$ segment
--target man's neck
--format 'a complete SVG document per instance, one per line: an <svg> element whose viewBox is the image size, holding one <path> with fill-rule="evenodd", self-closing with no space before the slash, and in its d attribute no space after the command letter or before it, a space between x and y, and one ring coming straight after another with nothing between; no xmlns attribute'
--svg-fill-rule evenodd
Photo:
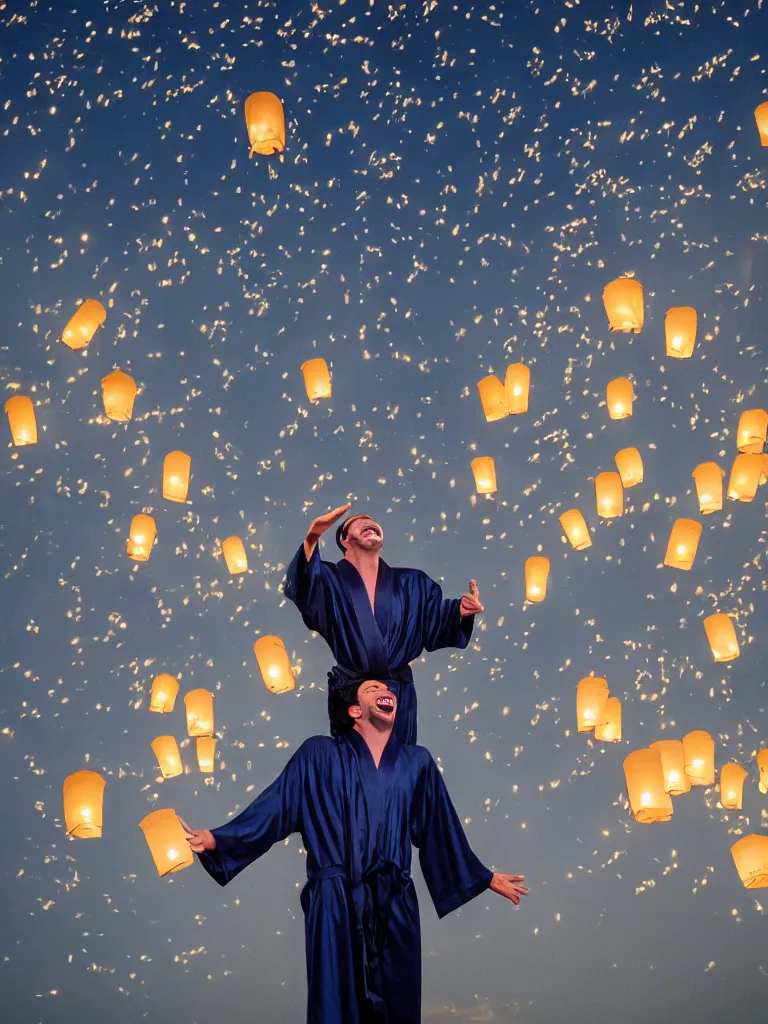
<svg viewBox="0 0 768 1024"><path fill-rule="evenodd" d="M369 552L356 547L351 549L347 549L345 553L345 559L352 563L363 578L370 577L375 578L378 573L379 561L379 551Z"/></svg>
<svg viewBox="0 0 768 1024"><path fill-rule="evenodd" d="M393 723L386 728L378 728L369 722L355 722L354 730L360 734L366 743L370 751L377 769L378 769L383 752L388 742L393 730Z"/></svg>

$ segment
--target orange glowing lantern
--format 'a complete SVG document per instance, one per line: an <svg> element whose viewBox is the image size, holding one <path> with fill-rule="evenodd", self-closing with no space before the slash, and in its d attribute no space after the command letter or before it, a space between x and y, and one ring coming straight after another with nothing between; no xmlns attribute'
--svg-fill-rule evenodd
<svg viewBox="0 0 768 1024"><path fill-rule="evenodd" d="M266 635L259 638L254 645L254 652L264 682L268 690L273 693L282 693L294 689L295 681L287 650L283 641L278 636Z"/></svg>
<svg viewBox="0 0 768 1024"><path fill-rule="evenodd" d="M762 409L744 410L740 417L737 430L737 446L739 453L762 455L768 434L768 412Z"/></svg>
<svg viewBox="0 0 768 1024"><path fill-rule="evenodd" d="M697 313L694 308L686 306L669 308L666 313L665 320L666 356L674 358L688 358L692 355L695 345L697 326Z"/></svg>
<svg viewBox="0 0 768 1024"><path fill-rule="evenodd" d="M742 809L743 784L749 773L742 766L736 763L730 763L723 766L720 773L720 801L724 809Z"/></svg>
<svg viewBox="0 0 768 1024"><path fill-rule="evenodd" d="M597 741L604 742L619 742L622 738L622 706L619 697L609 697L606 703L605 710L605 716L606 720L604 724L595 726L594 734Z"/></svg>
<svg viewBox="0 0 768 1024"><path fill-rule="evenodd" d="M505 388L506 404L511 415L520 414L528 412L530 380L530 369L522 363L509 365L506 371Z"/></svg>
<svg viewBox="0 0 768 1024"><path fill-rule="evenodd" d="M758 788L762 794L768 793L768 748L763 748L758 753L756 758L759 774Z"/></svg>
<svg viewBox="0 0 768 1024"><path fill-rule="evenodd" d="M576 550L582 550L591 546L592 542L586 522L582 513L577 509L571 509L560 515L559 520L567 539Z"/></svg>
<svg viewBox="0 0 768 1024"><path fill-rule="evenodd" d="M691 570L694 561L702 529L701 524L694 520L682 518L675 521L671 531L664 560L664 565L684 570Z"/></svg>
<svg viewBox="0 0 768 1024"><path fill-rule="evenodd" d="M62 341L74 351L86 347L92 339L96 331L106 319L106 311L102 304L96 300L88 299L81 304L67 324L62 335Z"/></svg>
<svg viewBox="0 0 768 1024"><path fill-rule="evenodd" d="M623 763L629 799L632 811L637 821L643 823L667 821L671 819L673 812L672 798L666 790L661 757L659 751L652 748L645 748L630 753L625 759Z"/></svg>
<svg viewBox="0 0 768 1024"><path fill-rule="evenodd" d="M609 471L600 473L595 479L596 505L598 515L604 518L623 516L623 488L621 478L618 472Z"/></svg>
<svg viewBox="0 0 768 1024"><path fill-rule="evenodd" d="M610 418L616 420L632 417L634 396L632 382L627 378L616 378L608 383L606 391L606 402Z"/></svg>
<svg viewBox="0 0 768 1024"><path fill-rule="evenodd" d="M36 418L32 400L27 396L15 395L5 401L4 408L7 415L14 445L21 446L37 443L38 437Z"/></svg>
<svg viewBox="0 0 768 1024"><path fill-rule="evenodd" d="M692 786L709 786L714 784L715 778L715 747L713 738L706 731L696 730L684 736L682 742L685 760L685 768L686 774Z"/></svg>
<svg viewBox="0 0 768 1024"><path fill-rule="evenodd" d="M550 559L542 556L532 556L527 559L525 565L526 600L533 602L542 602L546 596L548 577L550 569Z"/></svg>
<svg viewBox="0 0 768 1024"><path fill-rule="evenodd" d="M102 379L101 384L105 414L109 419L117 421L129 421L132 417L134 402L138 389L133 377L117 369Z"/></svg>
<svg viewBox="0 0 768 1024"><path fill-rule="evenodd" d="M179 502L186 502L191 470L191 457L180 451L173 451L165 456L163 468L163 497L167 500Z"/></svg>
<svg viewBox="0 0 768 1024"><path fill-rule="evenodd" d="M608 283L603 290L602 296L611 331L627 333L640 331L643 327L644 319L643 286L639 281L633 278L619 278Z"/></svg>
<svg viewBox="0 0 768 1024"><path fill-rule="evenodd" d="M132 520L127 545L127 556L138 562L145 562L149 559L156 534L156 524L154 518L145 514L137 514Z"/></svg>
<svg viewBox="0 0 768 1024"><path fill-rule="evenodd" d="M740 839L732 846L731 850L736 868L745 888L750 889L768 887L768 835L751 834Z"/></svg>
<svg viewBox="0 0 768 1024"><path fill-rule="evenodd" d="M261 91L252 94L245 100L245 117L251 150L250 154L271 155L276 152L284 151L286 139L285 120L282 103L274 93Z"/></svg>
<svg viewBox="0 0 768 1024"><path fill-rule="evenodd" d="M722 510L723 504L723 478L726 472L713 462L707 462L697 466L692 474L695 482L700 511L703 515Z"/></svg>
<svg viewBox="0 0 768 1024"><path fill-rule="evenodd" d="M196 751L199 769L203 772L210 773L214 771L215 751L215 737L198 737L196 740Z"/></svg>
<svg viewBox="0 0 768 1024"><path fill-rule="evenodd" d="M179 688L179 682L172 676L168 674L160 674L155 677L152 684L149 708L150 712L169 713L173 711Z"/></svg>
<svg viewBox="0 0 768 1024"><path fill-rule="evenodd" d="M600 677L588 676L580 680L577 687L576 704L577 727L579 732L584 732L592 730L598 725L602 726L607 724L608 720L606 708L609 697L609 690L607 680Z"/></svg>
<svg viewBox="0 0 768 1024"><path fill-rule="evenodd" d="M222 542L221 549L228 569L231 574L237 574L247 571L248 567L247 556L244 545L241 539L235 535L226 539Z"/></svg>
<svg viewBox="0 0 768 1024"><path fill-rule="evenodd" d="M145 836L157 870L160 877L180 870L191 865L195 858L187 840L185 832L173 808L157 809L148 815L138 824Z"/></svg>
<svg viewBox="0 0 768 1024"><path fill-rule="evenodd" d="M478 494L491 494L495 492L497 488L495 466L493 457L487 456L473 458L471 465L475 481L476 490Z"/></svg>
<svg viewBox="0 0 768 1024"><path fill-rule="evenodd" d="M172 778L182 774L183 769L178 745L174 736L165 735L157 737L151 744L152 749L157 759L163 778Z"/></svg>
<svg viewBox="0 0 768 1024"><path fill-rule="evenodd" d="M184 698L185 703L188 734L190 737L213 736L214 728L214 717L213 694L204 688L199 688L187 693Z"/></svg>
<svg viewBox="0 0 768 1024"><path fill-rule="evenodd" d="M754 498L762 475L764 462L762 454L739 454L735 458L728 484L727 493L729 499L747 502Z"/></svg>
<svg viewBox="0 0 768 1024"><path fill-rule="evenodd" d="M628 488L642 483L644 478L644 469L641 455L637 448L630 447L620 450L615 456L615 460L621 479L623 487Z"/></svg>
<svg viewBox="0 0 768 1024"><path fill-rule="evenodd" d="M103 777L96 772L89 770L81 770L66 777L63 786L63 798L66 834L79 838L101 838L103 819L103 794L106 783Z"/></svg>
<svg viewBox="0 0 768 1024"><path fill-rule="evenodd" d="M308 398L311 401L330 398L332 393L332 388L329 368L324 358L316 358L305 362L301 366Z"/></svg>
<svg viewBox="0 0 768 1024"><path fill-rule="evenodd" d="M740 654L738 640L733 622L729 616L723 613L717 613L706 617L703 621L705 630L715 662L728 662L738 658Z"/></svg>
<svg viewBox="0 0 768 1024"><path fill-rule="evenodd" d="M762 147L768 146L768 100L757 106L754 113Z"/></svg>
<svg viewBox="0 0 768 1024"><path fill-rule="evenodd" d="M509 416L509 411L506 400L505 386L495 375L491 374L479 381L477 385L483 411L487 422L494 422Z"/></svg>
<svg viewBox="0 0 768 1024"><path fill-rule="evenodd" d="M680 795L691 790L691 783L686 774L685 767L685 756L682 741L678 740L659 740L650 744L651 749L657 751L661 759L664 781L664 790L673 796Z"/></svg>

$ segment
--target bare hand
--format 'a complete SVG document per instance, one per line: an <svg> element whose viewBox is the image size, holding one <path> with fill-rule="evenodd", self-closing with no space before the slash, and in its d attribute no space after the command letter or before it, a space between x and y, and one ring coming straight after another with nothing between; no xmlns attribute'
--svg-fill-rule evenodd
<svg viewBox="0 0 768 1024"><path fill-rule="evenodd" d="M205 851L211 851L216 849L216 842L215 838L209 830L199 830L191 829L184 819L177 815L178 819L188 834L186 838L193 852L198 853Z"/></svg>
<svg viewBox="0 0 768 1024"><path fill-rule="evenodd" d="M490 889L499 894L512 901L515 905L519 905L520 900L523 896L528 895L528 889L521 884L525 878L523 875L494 873L493 877L490 884Z"/></svg>
<svg viewBox="0 0 768 1024"><path fill-rule="evenodd" d="M315 518L309 528L307 535L308 539L316 540L324 533L352 507L350 502L325 514Z"/></svg>
<svg viewBox="0 0 768 1024"><path fill-rule="evenodd" d="M475 580L469 580L469 592L462 595L460 606L460 616L463 617L480 613L484 611L484 607L479 599L479 590Z"/></svg>

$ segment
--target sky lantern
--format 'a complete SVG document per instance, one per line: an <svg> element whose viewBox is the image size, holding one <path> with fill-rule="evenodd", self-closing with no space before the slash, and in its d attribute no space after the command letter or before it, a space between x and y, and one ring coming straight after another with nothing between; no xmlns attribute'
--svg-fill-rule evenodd
<svg viewBox="0 0 768 1024"><path fill-rule="evenodd" d="M754 113L759 133L761 144L764 147L768 146L768 100L757 106Z"/></svg>
<svg viewBox="0 0 768 1024"><path fill-rule="evenodd" d="M103 818L103 794L106 783L104 778L96 772L89 770L81 770L67 776L63 784L63 797L65 824L67 834L79 838L101 838Z"/></svg>
<svg viewBox="0 0 768 1024"><path fill-rule="evenodd" d="M305 362L301 366L308 398L311 401L330 398L332 393L330 373L327 363L324 358L316 358Z"/></svg>
<svg viewBox="0 0 768 1024"><path fill-rule="evenodd" d="M624 277L614 280L606 285L602 294L603 300L611 331L627 333L633 332L637 333L642 329L644 321L643 288L641 283L637 279Z"/></svg>
<svg viewBox="0 0 768 1024"><path fill-rule="evenodd" d="M637 821L643 823L651 823L671 820L673 812L672 798L666 790L660 752L652 748L645 748L630 753L625 759L623 763L629 799L632 811Z"/></svg>
<svg viewBox="0 0 768 1024"><path fill-rule="evenodd" d="M664 560L664 565L684 570L691 570L694 561L702 529L701 524L692 519L679 518L673 525L668 543Z"/></svg>
<svg viewBox="0 0 768 1024"><path fill-rule="evenodd" d="M214 718L213 693L203 688L198 688L187 693L184 698L186 712L188 735L192 737L205 736L213 736L214 728Z"/></svg>
<svg viewBox="0 0 768 1024"><path fill-rule="evenodd" d="M568 540L576 550L582 550L591 546L592 542L586 522L582 513L577 509L572 509L565 512L559 516L559 521Z"/></svg>
<svg viewBox="0 0 768 1024"><path fill-rule="evenodd" d="M179 688L179 682L172 676L168 674L159 674L154 679L152 684L149 708L150 712L169 713L173 711Z"/></svg>
<svg viewBox="0 0 768 1024"><path fill-rule="evenodd" d="M768 434L768 412L762 409L744 410L740 417L737 430L737 447L739 452L747 454L762 454Z"/></svg>
<svg viewBox="0 0 768 1024"><path fill-rule="evenodd" d="M608 721L606 707L609 696L609 687L606 679L593 676L588 676L581 679L577 687L576 702L577 726L579 732L589 731L599 725L605 725Z"/></svg>
<svg viewBox="0 0 768 1024"><path fill-rule="evenodd" d="M510 414L522 414L528 411L530 381L530 369L522 363L507 366L505 381L506 404Z"/></svg>
<svg viewBox="0 0 768 1024"><path fill-rule="evenodd" d="M623 516L623 488L621 478L618 472L609 471L600 473L595 479L596 505L598 515L604 518Z"/></svg>
<svg viewBox="0 0 768 1024"><path fill-rule="evenodd" d="M608 383L606 390L606 402L610 418L614 420L620 420L632 416L634 395L632 382L627 378L616 378Z"/></svg>
<svg viewBox="0 0 768 1024"><path fill-rule="evenodd" d="M173 808L157 809L148 815L138 824L144 834L158 872L161 877L189 866L193 863L195 856L187 841L185 832Z"/></svg>
<svg viewBox="0 0 768 1024"><path fill-rule="evenodd" d="M728 763L722 767L720 774L720 801L724 809L742 809L742 802L743 784L749 773L738 763Z"/></svg>
<svg viewBox="0 0 768 1024"><path fill-rule="evenodd" d="M695 482L699 504L701 514L710 514L723 509L723 478L726 472L714 462L708 462L697 465L692 474Z"/></svg>
<svg viewBox="0 0 768 1024"><path fill-rule="evenodd" d="M666 356L674 358L688 358L692 355L695 345L697 326L697 312L692 306L671 307L665 314L665 328Z"/></svg>
<svg viewBox="0 0 768 1024"><path fill-rule="evenodd" d="M251 94L245 101L245 117L251 150L250 157L255 153L262 155L271 155L276 152L280 153L284 150L286 138L284 110L280 100L274 93L262 91Z"/></svg>
<svg viewBox="0 0 768 1024"><path fill-rule="evenodd" d="M605 742L619 742L622 738L622 707L620 699L614 696L608 698L605 707L605 716L606 720L604 724L595 726L594 735L596 741Z"/></svg>
<svg viewBox="0 0 768 1024"><path fill-rule="evenodd" d="M138 388L133 378L119 369L116 369L101 380L102 394L105 414L109 419L117 421L129 421L132 417L133 407Z"/></svg>
<svg viewBox="0 0 768 1024"><path fill-rule="evenodd" d="M265 684L268 690L273 693L282 693L294 689L295 681L287 650L281 638L271 635L266 635L257 639L254 645L254 653Z"/></svg>
<svg viewBox="0 0 768 1024"><path fill-rule="evenodd" d="M74 351L85 347L89 344L98 328L106 320L106 310L98 300L88 299L81 304L67 324L62 334L62 341Z"/></svg>
<svg viewBox="0 0 768 1024"><path fill-rule="evenodd" d="M739 500L745 502L751 501L755 495L761 479L763 468L763 456L759 454L740 454L735 457L730 476L727 489L728 498L732 500Z"/></svg>
<svg viewBox="0 0 768 1024"><path fill-rule="evenodd" d="M492 374L479 381L477 385L483 411L487 422L494 422L506 417L510 414L506 399L505 385L494 375Z"/></svg>
<svg viewBox="0 0 768 1024"><path fill-rule="evenodd" d="M477 493L482 494L493 494L497 488L495 466L493 457L487 456L473 458L471 465L475 481L475 485Z"/></svg>
<svg viewBox="0 0 768 1024"><path fill-rule="evenodd" d="M14 445L21 446L37 443L38 437L36 418L32 399L23 395L15 395L6 400L4 404L4 409L7 415Z"/></svg>
<svg viewBox="0 0 768 1024"><path fill-rule="evenodd" d="M210 773L214 772L215 749L216 740L215 737L197 737L196 742L196 752L199 769L203 772Z"/></svg>
<svg viewBox="0 0 768 1024"><path fill-rule="evenodd" d="M764 794L768 793L768 748L763 748L758 752L756 760L759 772L759 780L758 785L760 792Z"/></svg>
<svg viewBox="0 0 768 1024"><path fill-rule="evenodd" d="M686 775L685 766L685 756L682 741L678 740L658 740L650 744L651 749L657 751L661 759L665 791L674 796L686 793L691 790L691 782Z"/></svg>
<svg viewBox="0 0 768 1024"><path fill-rule="evenodd" d="M191 470L191 457L180 451L172 451L165 456L163 467L163 497L167 500L179 502L186 502Z"/></svg>
<svg viewBox="0 0 768 1024"><path fill-rule="evenodd" d="M531 556L526 560L525 567L526 600L533 602L542 602L546 596L548 577L550 569L550 559L543 556Z"/></svg>
<svg viewBox="0 0 768 1024"><path fill-rule="evenodd" d="M241 573L247 571L248 567L247 556L243 542L238 536L231 536L222 542L221 549L228 569L231 574Z"/></svg>
<svg viewBox="0 0 768 1024"><path fill-rule="evenodd" d="M693 786L709 786L714 784L715 778L715 747L713 738L705 731L697 730L691 732L684 736L682 742L685 759L685 770L688 778Z"/></svg>
<svg viewBox="0 0 768 1024"><path fill-rule="evenodd" d="M635 486L643 482L644 476L644 469L641 455L638 449L633 447L629 447L620 450L615 456L616 465L624 488Z"/></svg>
<svg viewBox="0 0 768 1024"><path fill-rule="evenodd" d="M729 662L740 656L739 646L734 624L731 618L723 613L717 613L706 617L703 621L705 630L715 662Z"/></svg>
<svg viewBox="0 0 768 1024"><path fill-rule="evenodd" d="M148 561L155 538L156 532L156 523L152 516L144 514L138 514L132 518L127 545L127 556L138 562L144 562Z"/></svg>
<svg viewBox="0 0 768 1024"><path fill-rule="evenodd" d="M746 889L768 887L768 835L751 834L740 839L732 846L731 850L736 868Z"/></svg>
<svg viewBox="0 0 768 1024"><path fill-rule="evenodd" d="M156 757L162 774L164 778L171 778L181 775L183 770L178 744L175 737L170 735L163 735L153 740L151 746Z"/></svg>

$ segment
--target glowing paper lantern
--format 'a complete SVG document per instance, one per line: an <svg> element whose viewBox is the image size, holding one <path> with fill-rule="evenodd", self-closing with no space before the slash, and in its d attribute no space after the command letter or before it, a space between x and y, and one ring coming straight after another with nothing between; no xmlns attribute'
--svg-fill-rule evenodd
<svg viewBox="0 0 768 1024"><path fill-rule="evenodd" d="M82 770L69 775L63 782L63 798L66 834L79 838L100 838L102 834L103 810L103 794L106 783L102 776L92 770Z"/></svg>
<svg viewBox="0 0 768 1024"><path fill-rule="evenodd" d="M723 478L726 472L713 462L708 462L697 465L692 474L696 486L700 512L705 515L722 510L723 504Z"/></svg>
<svg viewBox="0 0 768 1024"><path fill-rule="evenodd" d="M720 802L725 809L742 809L743 784L749 773L742 766L736 763L729 763L722 767L720 775Z"/></svg>
<svg viewBox="0 0 768 1024"><path fill-rule="evenodd" d="M525 565L526 599L532 602L540 602L545 599L550 568L550 559L542 556L532 556L527 559Z"/></svg>
<svg viewBox="0 0 768 1024"><path fill-rule="evenodd" d="M642 329L644 321L643 288L641 283L637 280L632 278L619 278L608 283L603 290L602 296L611 331L616 331L625 333L638 332Z"/></svg>
<svg viewBox="0 0 768 1024"><path fill-rule="evenodd" d="M522 363L509 365L506 371L505 386L506 404L510 414L521 414L528 411L530 380L530 369Z"/></svg>
<svg viewBox="0 0 768 1024"><path fill-rule="evenodd" d="M571 509L560 515L559 520L566 536L573 547L577 550L582 550L591 546L592 542L587 525L582 513L577 509Z"/></svg>
<svg viewBox="0 0 768 1024"><path fill-rule="evenodd" d="M191 468L191 457L180 451L173 451L165 456L163 468L163 497L167 500L182 502L186 502Z"/></svg>
<svg viewBox="0 0 768 1024"><path fill-rule="evenodd" d="M671 796L665 789L661 757L658 751L652 748L646 748L632 752L626 757L623 763L629 799L632 811L637 821L643 823L650 823L670 820L673 813L673 806Z"/></svg>
<svg viewBox="0 0 768 1024"><path fill-rule="evenodd" d="M174 677L168 674L160 674L155 677L152 684L149 708L150 712L169 713L173 711L180 684Z"/></svg>
<svg viewBox="0 0 768 1024"><path fill-rule="evenodd" d="M154 518L145 514L137 514L132 520L127 545L127 553L129 557L138 562L148 561L155 538L156 532L156 524Z"/></svg>
<svg viewBox="0 0 768 1024"><path fill-rule="evenodd" d="M282 103L274 93L261 91L252 94L245 100L245 116L252 157L255 152L261 155L271 155L276 152L281 153L285 146L286 137L284 113Z"/></svg>
<svg viewBox="0 0 768 1024"><path fill-rule="evenodd" d="M604 518L623 516L623 488L620 475L616 472L609 471L598 474L595 480L596 504L598 515Z"/></svg>
<svg viewBox="0 0 768 1024"><path fill-rule="evenodd" d="M732 846L731 850L736 868L745 888L750 889L768 887L768 835L751 834L740 839Z"/></svg>
<svg viewBox="0 0 768 1024"><path fill-rule="evenodd" d="M495 466L493 457L488 456L473 458L471 465L475 481L476 491L480 494L491 494L495 492L497 488Z"/></svg>
<svg viewBox="0 0 768 1024"><path fill-rule="evenodd" d="M221 547L224 558L228 569L231 574L235 574L247 571L248 567L247 556L244 545L241 539L235 535L224 540Z"/></svg>
<svg viewBox="0 0 768 1024"><path fill-rule="evenodd" d="M273 693L282 693L294 689L295 681L287 650L284 643L278 636L266 635L258 638L254 645L254 653L265 684L268 690Z"/></svg>
<svg viewBox="0 0 768 1024"><path fill-rule="evenodd" d="M705 630L715 662L729 662L740 656L738 640L733 622L729 616L723 613L717 613L706 617L703 621Z"/></svg>
<svg viewBox="0 0 768 1024"><path fill-rule="evenodd" d="M619 742L622 738L622 706L619 697L609 697L606 703L605 710L605 716L606 720L604 724L595 726L594 734L597 741L604 742Z"/></svg>
<svg viewBox="0 0 768 1024"><path fill-rule="evenodd" d="M190 737L207 736L213 736L214 728L214 717L213 694L204 688L198 688L187 693L184 698L185 703L188 734Z"/></svg>
<svg viewBox="0 0 768 1024"><path fill-rule="evenodd" d="M102 304L96 300L88 299L81 304L65 327L62 336L62 341L74 351L85 347L89 344L98 328L106 320L106 311Z"/></svg>
<svg viewBox="0 0 768 1024"><path fill-rule="evenodd" d="M301 366L308 398L312 401L331 397L332 389L329 368L324 358L316 358L305 362Z"/></svg>
<svg viewBox="0 0 768 1024"><path fill-rule="evenodd" d="M28 396L16 395L4 401L4 409L7 415L14 445L21 446L37 443L38 437L36 419L32 400Z"/></svg>
<svg viewBox="0 0 768 1024"><path fill-rule="evenodd" d="M630 447L620 450L615 456L615 460L621 479L622 485L625 488L637 485L643 482L644 476L644 469L641 455L637 448Z"/></svg>
<svg viewBox="0 0 768 1024"><path fill-rule="evenodd" d="M757 106L754 113L759 133L761 144L764 147L768 146L768 101Z"/></svg>
<svg viewBox="0 0 768 1024"><path fill-rule="evenodd" d="M109 419L117 421L128 421L132 418L133 406L138 389L133 377L117 369L102 379L101 384L105 414Z"/></svg>
<svg viewBox="0 0 768 1024"><path fill-rule="evenodd" d="M666 356L674 358L688 358L692 355L695 345L697 326L697 313L694 308L686 306L669 308L666 313L665 320Z"/></svg>
<svg viewBox="0 0 768 1024"><path fill-rule="evenodd" d="M156 810L147 815L139 824L145 836L158 873L161 877L191 865L195 858L186 838L186 834L174 810L170 808Z"/></svg>
<svg viewBox="0 0 768 1024"><path fill-rule="evenodd" d="M606 402L610 418L614 420L618 420L632 416L634 395L632 382L627 378L616 378L608 383L606 391Z"/></svg>
<svg viewBox="0 0 768 1024"><path fill-rule="evenodd" d="M494 422L509 416L509 411L506 401L505 385L493 374L479 381L477 385L483 411L487 422Z"/></svg>
<svg viewBox="0 0 768 1024"><path fill-rule="evenodd" d="M727 488L728 498L732 500L751 501L755 495L761 479L764 464L762 454L738 454L734 460Z"/></svg>
<svg viewBox="0 0 768 1024"><path fill-rule="evenodd" d="M609 696L609 689L606 679L593 676L589 676L582 679L577 686L576 704L577 724L578 731L583 732L589 731L599 725L606 725L608 720L606 707Z"/></svg>
<svg viewBox="0 0 768 1024"><path fill-rule="evenodd" d="M151 745L157 759L163 778L171 778L182 774L183 769L178 745L174 736L164 735L156 738Z"/></svg>
<svg viewBox="0 0 768 1024"><path fill-rule="evenodd" d="M768 748L763 748L758 752L756 760L759 772L759 780L758 785L760 792L764 794L768 793Z"/></svg>
<svg viewBox="0 0 768 1024"><path fill-rule="evenodd" d="M216 737L198 737L196 740L196 751L199 769L204 772L209 773L214 772L215 749Z"/></svg>
<svg viewBox="0 0 768 1024"><path fill-rule="evenodd" d="M686 774L685 767L685 756L682 741L678 740L659 740L650 744L650 748L658 752L661 759L665 791L674 796L686 793L691 790L691 783Z"/></svg>
<svg viewBox="0 0 768 1024"><path fill-rule="evenodd" d="M698 730L689 733L683 737L682 742L685 760L685 770L688 778L693 786L706 786L713 785L715 780L715 748L713 738L705 731Z"/></svg>
<svg viewBox="0 0 768 1024"><path fill-rule="evenodd" d="M701 524L694 520L681 518L675 521L671 531L664 560L664 565L684 570L691 570L694 561L702 529Z"/></svg>
<svg viewBox="0 0 768 1024"><path fill-rule="evenodd" d="M737 430L737 446L740 453L762 455L768 434L768 412L762 409L745 410L740 417Z"/></svg>

